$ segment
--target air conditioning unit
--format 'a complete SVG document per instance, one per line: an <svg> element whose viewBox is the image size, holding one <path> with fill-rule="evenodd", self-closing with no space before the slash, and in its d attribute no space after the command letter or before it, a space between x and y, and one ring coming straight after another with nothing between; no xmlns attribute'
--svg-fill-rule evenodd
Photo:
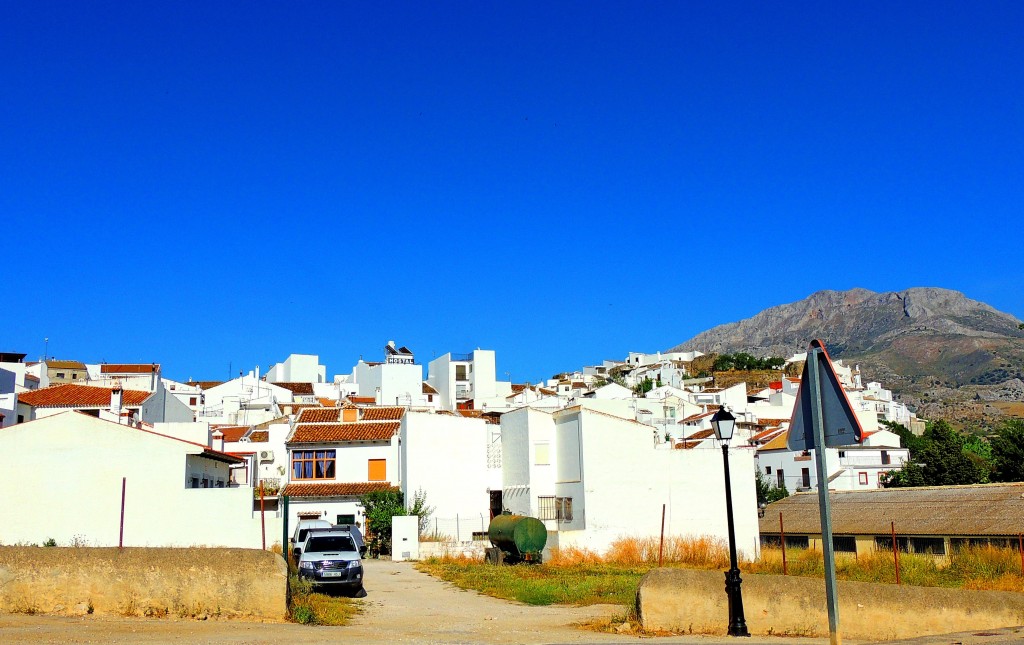
<svg viewBox="0 0 1024 645"><path fill-rule="evenodd" d="M261 450L259 453L259 461L274 461L274 454L272 450Z"/></svg>

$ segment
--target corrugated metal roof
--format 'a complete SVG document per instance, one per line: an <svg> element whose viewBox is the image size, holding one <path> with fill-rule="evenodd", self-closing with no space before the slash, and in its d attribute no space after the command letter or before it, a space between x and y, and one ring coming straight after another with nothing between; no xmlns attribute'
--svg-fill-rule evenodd
<svg viewBox="0 0 1024 645"><path fill-rule="evenodd" d="M891 530L890 522L895 521L897 534L928 536L1016 535L1024 530L1024 483L934 487L878 489L859 491L830 491L833 533L847 535L888 535ZM783 514L786 534L820 534L819 508L817 492L795 494L769 505L759 523L761 533L779 534L779 512Z"/></svg>

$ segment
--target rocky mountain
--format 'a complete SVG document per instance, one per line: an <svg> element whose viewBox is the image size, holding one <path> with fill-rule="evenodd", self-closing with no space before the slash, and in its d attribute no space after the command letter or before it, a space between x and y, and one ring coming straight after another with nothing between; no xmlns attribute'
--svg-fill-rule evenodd
<svg viewBox="0 0 1024 645"><path fill-rule="evenodd" d="M760 356L787 356L804 351L814 337L824 340L831 356L850 364L860 364L864 379L881 381L924 418L945 418L960 422L992 421L1005 414L1020 415L1024 410L1024 332L1019 319L954 291L937 288L914 288L899 292L878 293L863 289L844 291L820 291L799 302L772 307L748 319L715 327L668 351L744 352Z"/></svg>

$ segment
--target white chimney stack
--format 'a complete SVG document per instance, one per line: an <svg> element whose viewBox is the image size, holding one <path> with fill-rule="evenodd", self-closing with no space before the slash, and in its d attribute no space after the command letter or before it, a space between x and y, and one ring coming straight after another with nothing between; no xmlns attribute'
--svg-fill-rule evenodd
<svg viewBox="0 0 1024 645"><path fill-rule="evenodd" d="M224 434L220 430L216 430L212 435L212 448L220 452L224 452L225 444L224 438Z"/></svg>
<svg viewBox="0 0 1024 645"><path fill-rule="evenodd" d="M111 390L110 407L110 412L120 419L120 415L123 401L123 389L118 381Z"/></svg>

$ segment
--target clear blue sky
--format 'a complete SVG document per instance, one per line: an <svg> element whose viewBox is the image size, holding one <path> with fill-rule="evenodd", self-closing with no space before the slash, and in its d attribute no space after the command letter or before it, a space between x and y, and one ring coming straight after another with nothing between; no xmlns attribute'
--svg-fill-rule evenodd
<svg viewBox="0 0 1024 645"><path fill-rule="evenodd" d="M282 360L290 353L319 353L331 373L347 372L360 355L376 361L387 339L410 346L425 363L435 354L495 348L500 377L535 380L628 352L666 349L704 330L825 289L899 290L919 285L952 288L1020 317L1024 315L1020 244L1024 201L1024 2L621 2L408 2L5 2L0 3L0 204L7 261L0 350L42 355L45 336L52 356L85 360L161 362L169 377L210 379Z"/></svg>

